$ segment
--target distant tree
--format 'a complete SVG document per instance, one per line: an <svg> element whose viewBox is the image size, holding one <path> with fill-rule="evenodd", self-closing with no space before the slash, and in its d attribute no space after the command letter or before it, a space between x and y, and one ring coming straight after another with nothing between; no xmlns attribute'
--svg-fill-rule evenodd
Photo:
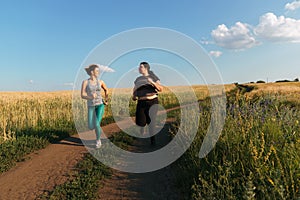
<svg viewBox="0 0 300 200"><path fill-rule="evenodd" d="M296 78L295 77L294 82L299 82L299 80L300 79Z"/></svg>
<svg viewBox="0 0 300 200"><path fill-rule="evenodd" d="M255 83L265 83L265 81L261 80L260 80Z"/></svg>
<svg viewBox="0 0 300 200"><path fill-rule="evenodd" d="M289 80L280 80L276 81L276 83L285 82L292 82Z"/></svg>

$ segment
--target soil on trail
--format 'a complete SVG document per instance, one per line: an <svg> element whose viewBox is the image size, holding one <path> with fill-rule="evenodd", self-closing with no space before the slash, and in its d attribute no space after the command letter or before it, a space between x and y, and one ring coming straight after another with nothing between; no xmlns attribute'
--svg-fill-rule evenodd
<svg viewBox="0 0 300 200"><path fill-rule="evenodd" d="M29 155L30 159L19 163L9 171L5 172L0 175L0 200L30 199L35 199L46 191L51 191L54 187L63 183L68 180L70 174L79 160L84 156L88 151L77 134L72 136L55 144L51 144L45 148ZM168 167L162 169L154 172L139 174L124 173L113 169L113 174L111 178L103 181L103 186L99 191L99 199L178 199L172 188L173 176ZM167 144L170 139L166 134L157 135L157 143L155 147L150 145L150 140L142 139L136 141L134 146L131 147L134 151L147 152L158 149ZM119 126L114 123L102 127L103 131L108 135L121 131ZM123 128L127 124L131 125L123 119Z"/></svg>
<svg viewBox="0 0 300 200"><path fill-rule="evenodd" d="M119 200L172 200L181 199L175 188L175 177L174 173L171 169L170 165L159 170L151 172L145 173L130 173L122 172L117 170L113 170L113 174L111 178L104 180L103 185L99 190L99 199ZM169 143L172 138L167 134L169 126L167 122L166 124L162 129L156 136L156 145L150 145L150 138L142 139L135 139L134 144L130 147L130 151L135 152L150 152L155 151L163 147ZM168 122L173 121L169 119Z"/></svg>
<svg viewBox="0 0 300 200"><path fill-rule="evenodd" d="M78 145L77 141L81 139L74 137L72 137L57 144L52 144L41 150L30 155L30 159L28 159L24 162L17 163L17 165L9 171L0 175L0 200L29 199L34 199L44 191L51 190L57 185L64 183L68 178L68 174L82 157L86 150L84 146Z"/></svg>
<svg viewBox="0 0 300 200"><path fill-rule="evenodd" d="M58 142L58 143L48 145L45 149L40 150L29 155L26 161L17 163L17 165L10 170L1 174L0 177L0 200L9 200L24 199L28 200L35 199L44 192L53 190L54 187L63 183L68 180L70 174L79 160L83 158L84 153L87 153L88 151L77 134ZM120 128L114 123L102 127L103 131L108 135L121 131ZM89 134L91 138L95 137L94 131L90 131L85 134ZM128 119L121 122L126 125ZM95 140L91 140L93 144Z"/></svg>

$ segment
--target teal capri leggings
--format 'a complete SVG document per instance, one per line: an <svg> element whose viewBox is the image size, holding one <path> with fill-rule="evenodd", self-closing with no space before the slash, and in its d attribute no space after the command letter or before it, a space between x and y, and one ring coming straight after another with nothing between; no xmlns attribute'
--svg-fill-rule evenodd
<svg viewBox="0 0 300 200"><path fill-rule="evenodd" d="M93 106L88 106L88 128L91 130L95 129L96 135L96 139L99 140L100 140L100 136L102 131L100 126L101 122L104 112L104 108L105 108L104 104L99 104L101 105Z"/></svg>

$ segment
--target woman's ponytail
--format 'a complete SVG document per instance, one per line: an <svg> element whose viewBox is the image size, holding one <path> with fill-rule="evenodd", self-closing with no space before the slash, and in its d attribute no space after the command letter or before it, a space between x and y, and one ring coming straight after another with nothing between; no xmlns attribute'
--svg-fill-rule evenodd
<svg viewBox="0 0 300 200"><path fill-rule="evenodd" d="M154 74L154 72L150 70L150 67L149 63L145 62L141 62L140 65L142 65L147 69L149 74L155 83L157 80L161 80L155 75L157 74Z"/></svg>
<svg viewBox="0 0 300 200"><path fill-rule="evenodd" d="M148 72L151 77L155 83L157 80L160 80L153 71L149 70Z"/></svg>

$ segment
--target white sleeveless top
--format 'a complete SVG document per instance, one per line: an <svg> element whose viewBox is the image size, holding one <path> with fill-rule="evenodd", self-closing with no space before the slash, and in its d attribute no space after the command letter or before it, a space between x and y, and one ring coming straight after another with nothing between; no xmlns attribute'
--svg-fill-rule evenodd
<svg viewBox="0 0 300 200"><path fill-rule="evenodd" d="M101 87L97 78L97 84L92 84L90 80L88 78L87 82L88 80L87 88L86 86L86 91L87 95L92 96L93 96L92 94L96 93L97 95L97 97L93 99L88 99L87 101L87 105L90 106L94 106L98 105L103 104L101 93Z"/></svg>

